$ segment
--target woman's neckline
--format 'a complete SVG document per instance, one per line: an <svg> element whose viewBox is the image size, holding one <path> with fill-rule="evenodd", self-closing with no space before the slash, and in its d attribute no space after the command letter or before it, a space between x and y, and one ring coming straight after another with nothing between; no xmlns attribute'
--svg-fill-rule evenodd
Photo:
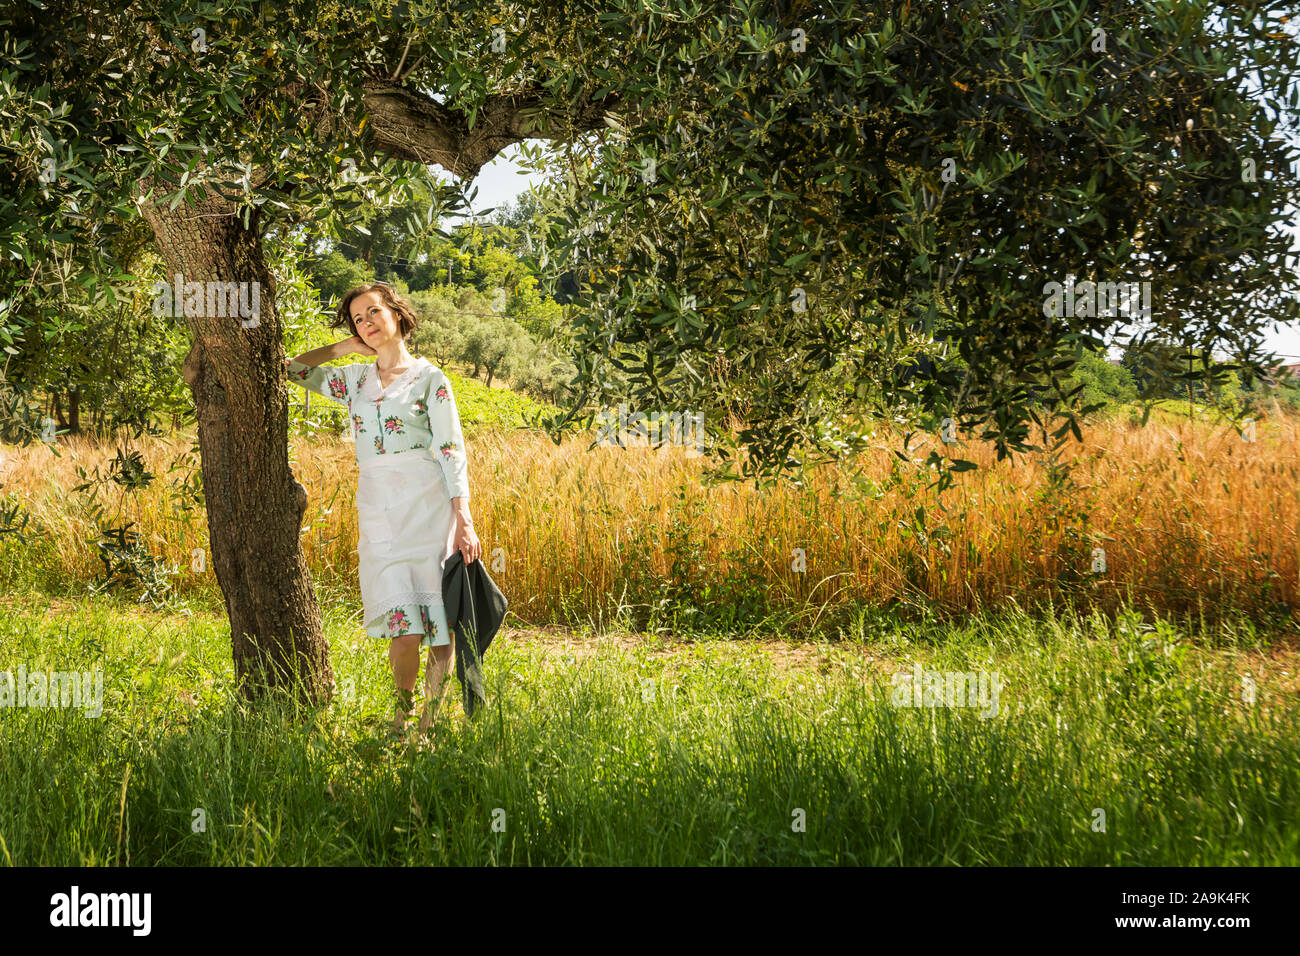
<svg viewBox="0 0 1300 956"><path fill-rule="evenodd" d="M414 371L421 367L421 363L427 361L422 357L414 357L411 364L394 378L388 385L384 385L377 363L373 364L375 375L376 384L382 396L389 389L395 386Z"/></svg>
<svg viewBox="0 0 1300 956"><path fill-rule="evenodd" d="M403 369L401 374L403 374L422 360L423 357L413 356L410 363ZM378 368L377 360L374 364L377 373L390 371L392 370L382 370Z"/></svg>

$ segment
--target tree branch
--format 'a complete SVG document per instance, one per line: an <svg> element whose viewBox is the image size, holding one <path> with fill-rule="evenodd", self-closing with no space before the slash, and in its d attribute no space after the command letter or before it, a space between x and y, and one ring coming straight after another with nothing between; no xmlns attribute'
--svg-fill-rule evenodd
<svg viewBox="0 0 1300 956"><path fill-rule="evenodd" d="M578 132L605 128L605 115L619 106L618 94L609 94L594 103L584 95L572 110L561 117L548 117L544 106L550 95L535 87L520 92L490 97L477 115L472 131L464 115L422 94L385 79L366 81L364 101L370 121L371 137L377 148L397 158L438 165L461 179L471 180L506 147L529 138L563 140Z"/></svg>

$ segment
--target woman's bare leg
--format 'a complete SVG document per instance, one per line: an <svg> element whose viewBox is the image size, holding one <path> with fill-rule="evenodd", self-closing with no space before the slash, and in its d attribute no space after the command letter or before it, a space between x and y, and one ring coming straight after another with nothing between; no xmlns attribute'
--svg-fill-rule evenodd
<svg viewBox="0 0 1300 956"><path fill-rule="evenodd" d="M426 665L425 705L420 727L422 733L431 727L433 719L440 707L445 690L450 678L451 666L454 656L454 644L450 643L446 645L429 647Z"/></svg>
<svg viewBox="0 0 1300 956"><path fill-rule="evenodd" d="M394 638L390 642L389 656L394 676L398 699L393 729L399 732L404 728L405 722L414 705L414 691L419 669L419 644L423 635L417 633Z"/></svg>

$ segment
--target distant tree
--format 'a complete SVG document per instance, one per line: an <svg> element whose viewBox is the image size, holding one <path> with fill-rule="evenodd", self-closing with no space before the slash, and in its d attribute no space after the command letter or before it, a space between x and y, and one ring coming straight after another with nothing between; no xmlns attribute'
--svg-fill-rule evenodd
<svg viewBox="0 0 1300 956"><path fill-rule="evenodd" d="M445 367L454 361L460 361L465 351L465 322L449 288L443 286L428 290L412 292L410 299L419 319L418 327L412 337L412 343L416 350L429 357L440 367Z"/></svg>
<svg viewBox="0 0 1300 956"><path fill-rule="evenodd" d="M547 403L555 404L560 401L566 386L576 372L571 360L566 356L556 355L547 343L530 341L511 376L511 387Z"/></svg>
<svg viewBox="0 0 1300 956"><path fill-rule="evenodd" d="M508 201L494 215L495 220L504 226L511 228L517 237L525 234L532 228L535 221L542 213L542 208L535 195L530 191L524 191L513 199Z"/></svg>
<svg viewBox="0 0 1300 956"><path fill-rule="evenodd" d="M1131 402L1137 398L1137 390L1131 371L1122 364L1111 362L1104 350L1085 350L1083 356L1071 372L1067 391L1082 384L1081 405L1085 407L1094 404L1106 406Z"/></svg>
<svg viewBox="0 0 1300 956"><path fill-rule="evenodd" d="M474 376L478 375L481 368L486 374L486 383L490 388L496 375L509 373L526 358L533 343L526 332L512 319L502 313L467 318L463 360L474 367Z"/></svg>
<svg viewBox="0 0 1300 956"><path fill-rule="evenodd" d="M374 281L375 277L373 272L365 266L348 258L338 249L327 252L319 258L306 258L303 263L304 268L321 295L322 308L327 308L331 301L337 304L347 292L360 285Z"/></svg>

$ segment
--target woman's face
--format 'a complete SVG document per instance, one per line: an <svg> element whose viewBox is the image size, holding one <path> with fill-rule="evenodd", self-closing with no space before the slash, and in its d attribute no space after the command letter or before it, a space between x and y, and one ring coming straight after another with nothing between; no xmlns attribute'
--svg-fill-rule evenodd
<svg viewBox="0 0 1300 956"><path fill-rule="evenodd" d="M399 317L384 303L380 293L373 291L356 296L350 303L351 318L358 334L367 345L377 349L394 338L400 339Z"/></svg>

